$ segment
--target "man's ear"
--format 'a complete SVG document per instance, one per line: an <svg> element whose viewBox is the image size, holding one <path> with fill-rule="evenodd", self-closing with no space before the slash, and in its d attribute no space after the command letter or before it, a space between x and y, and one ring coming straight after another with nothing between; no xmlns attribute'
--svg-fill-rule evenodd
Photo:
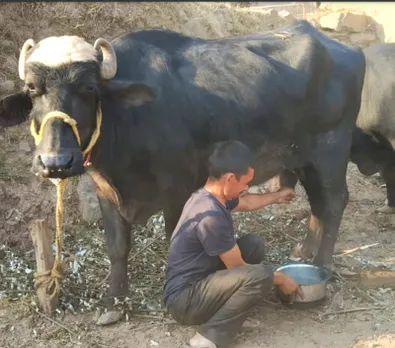
<svg viewBox="0 0 395 348"><path fill-rule="evenodd" d="M138 107L148 103L153 102L157 98L158 94L158 90L152 86L142 82L136 82L117 80L110 80L104 84L102 90L103 94L111 94L111 96L117 99L121 99L124 104L132 106Z"/></svg>
<svg viewBox="0 0 395 348"><path fill-rule="evenodd" d="M32 108L32 103L30 98L25 92L20 92L4 97L0 102L0 127L10 127L18 125L22 123L27 120L30 112Z"/></svg>

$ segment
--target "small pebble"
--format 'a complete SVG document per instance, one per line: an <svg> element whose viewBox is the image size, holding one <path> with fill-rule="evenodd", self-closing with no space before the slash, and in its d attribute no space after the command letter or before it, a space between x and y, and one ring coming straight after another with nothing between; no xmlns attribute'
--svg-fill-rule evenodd
<svg viewBox="0 0 395 348"><path fill-rule="evenodd" d="M116 311L108 311L100 316L96 323L98 325L102 326L111 324L115 323L120 320L123 316L122 312Z"/></svg>

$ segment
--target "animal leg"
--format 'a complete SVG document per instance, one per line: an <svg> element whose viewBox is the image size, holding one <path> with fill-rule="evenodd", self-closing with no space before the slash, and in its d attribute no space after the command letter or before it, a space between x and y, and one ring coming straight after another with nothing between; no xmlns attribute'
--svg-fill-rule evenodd
<svg viewBox="0 0 395 348"><path fill-rule="evenodd" d="M128 292L127 263L130 247L130 224L122 217L114 203L106 199L99 197L99 201L102 213L104 225L107 249L111 265L110 266L110 286L108 292L108 299L106 305L111 308L114 302L114 298L119 298L121 299L127 296ZM105 325L118 321L122 315L119 312L109 311L99 318L98 324Z"/></svg>
<svg viewBox="0 0 395 348"><path fill-rule="evenodd" d="M349 158L351 146L351 140L347 127L339 128L336 133L331 132L326 135L321 135L317 141L317 145L314 152L311 157L311 162L303 171L301 179L302 183L305 188L308 195L312 213L312 217L310 220L310 230L303 243L300 248L302 256L314 256L313 262L317 265L333 268L333 254L338 232L345 208L348 202L348 192L346 180L347 166Z"/></svg>
<svg viewBox="0 0 395 348"><path fill-rule="evenodd" d="M292 256L306 259L314 257L318 252L321 243L323 228L323 201L322 192L316 170L312 167L308 167L303 172L303 179L301 182L307 194L311 209L311 213L309 225L309 229L302 244L296 246L292 252Z"/></svg>
<svg viewBox="0 0 395 348"><path fill-rule="evenodd" d="M389 165L384 168L381 172L381 176L382 176L386 184L386 191L387 195L386 204L377 210L377 212L387 214L395 214L395 165Z"/></svg>

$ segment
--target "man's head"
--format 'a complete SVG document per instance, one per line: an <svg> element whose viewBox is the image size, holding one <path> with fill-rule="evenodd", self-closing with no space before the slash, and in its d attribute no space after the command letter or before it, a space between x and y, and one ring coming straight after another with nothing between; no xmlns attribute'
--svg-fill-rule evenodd
<svg viewBox="0 0 395 348"><path fill-rule="evenodd" d="M251 150L244 144L238 141L226 141L224 142L220 142L215 145L214 150L209 158L208 164L209 180L214 181L219 185L222 191L222 194L226 200L236 199L243 191L248 190L248 186L254 176L254 156Z"/></svg>

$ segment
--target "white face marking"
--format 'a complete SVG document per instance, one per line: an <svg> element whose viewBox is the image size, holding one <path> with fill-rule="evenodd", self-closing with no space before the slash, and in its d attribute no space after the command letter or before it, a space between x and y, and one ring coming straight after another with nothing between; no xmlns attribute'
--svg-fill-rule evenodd
<svg viewBox="0 0 395 348"><path fill-rule="evenodd" d="M39 47L36 48L26 62L27 63L34 62L38 62L50 67L56 67L65 64L69 64L73 62L88 61L97 61L96 55L96 51L91 44L87 43L84 39L76 36L64 36L60 37L49 37L39 42Z"/></svg>

